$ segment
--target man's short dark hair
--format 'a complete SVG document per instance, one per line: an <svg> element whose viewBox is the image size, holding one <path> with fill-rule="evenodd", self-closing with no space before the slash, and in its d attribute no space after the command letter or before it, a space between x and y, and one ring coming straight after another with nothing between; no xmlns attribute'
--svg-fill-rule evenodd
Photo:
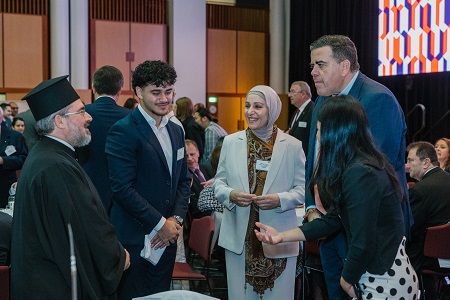
<svg viewBox="0 0 450 300"><path fill-rule="evenodd" d="M435 148L431 143L423 141L418 141L420 142L414 142L408 145L406 150L409 152L410 150L415 149L416 149L416 155L421 159L419 160L424 160L425 158L429 158L431 162L434 166L439 166L439 164Z"/></svg>
<svg viewBox="0 0 450 300"><path fill-rule="evenodd" d="M136 94L136 87L144 88L148 85L154 85L158 87L163 87L175 84L177 77L175 69L169 64L160 60L149 61L147 60L140 64L136 68L132 74L132 87Z"/></svg>
<svg viewBox="0 0 450 300"><path fill-rule="evenodd" d="M326 35L321 37L315 41L310 45L310 51L327 46L331 48L332 52L332 56L337 62L341 62L345 60L349 60L350 64L350 68L352 72L359 70L360 66L359 67L358 59L357 50L354 43L349 37L341 35Z"/></svg>
<svg viewBox="0 0 450 300"><path fill-rule="evenodd" d="M11 107L9 103L1 103L0 106L3 111L4 111L6 107Z"/></svg>
<svg viewBox="0 0 450 300"><path fill-rule="evenodd" d="M100 68L96 70L93 76L92 84L97 94L102 95L111 95L109 96L117 95L121 90L124 84L124 79L122 74L120 70L116 67L107 65Z"/></svg>

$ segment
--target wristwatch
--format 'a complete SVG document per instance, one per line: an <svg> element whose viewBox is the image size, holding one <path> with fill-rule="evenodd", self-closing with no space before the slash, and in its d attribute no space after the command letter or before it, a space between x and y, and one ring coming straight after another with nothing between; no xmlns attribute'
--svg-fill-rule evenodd
<svg viewBox="0 0 450 300"><path fill-rule="evenodd" d="M176 219L177 223L181 226L183 226L183 222L184 222L183 218L181 218L181 217L177 215L173 215L172 217Z"/></svg>

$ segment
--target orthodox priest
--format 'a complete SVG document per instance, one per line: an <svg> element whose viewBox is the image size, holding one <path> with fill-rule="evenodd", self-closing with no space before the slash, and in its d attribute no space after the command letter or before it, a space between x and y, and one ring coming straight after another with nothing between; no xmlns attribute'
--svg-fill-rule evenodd
<svg viewBox="0 0 450 300"><path fill-rule="evenodd" d="M36 121L36 130L43 137L35 145L26 160L18 183L14 208L11 259L11 299L71 299L72 292L71 275L76 277L78 299L114 299L116 290L123 272L130 264L128 253L117 240L114 228L109 222L98 193L87 175L77 161L74 148L88 144L91 138L88 126L92 118L84 109L84 105L80 98L68 81L67 75L42 82L22 99L27 100ZM73 231L74 254L76 259L76 272L70 268L70 259L71 255L68 223Z"/></svg>

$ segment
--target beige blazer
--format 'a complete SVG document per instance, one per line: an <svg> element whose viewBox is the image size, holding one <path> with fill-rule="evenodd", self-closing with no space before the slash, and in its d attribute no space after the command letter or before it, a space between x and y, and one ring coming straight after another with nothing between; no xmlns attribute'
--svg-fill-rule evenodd
<svg viewBox="0 0 450 300"><path fill-rule="evenodd" d="M271 226L280 231L288 230L298 226L295 210L296 206L304 203L305 189L305 155L300 141L278 130L271 161L262 194L279 194L281 207L269 210L260 210L260 221L265 224ZM230 192L235 189L249 192L247 161L247 141L245 131L240 131L225 138L222 148L217 172L214 183L214 191L218 201L225 206L219 239L219 245L237 254L241 254L243 250L246 231L247 230L250 207L240 207L229 201ZM263 245L265 255L270 258L279 258L297 256L299 252L299 242L290 242L276 245Z"/></svg>

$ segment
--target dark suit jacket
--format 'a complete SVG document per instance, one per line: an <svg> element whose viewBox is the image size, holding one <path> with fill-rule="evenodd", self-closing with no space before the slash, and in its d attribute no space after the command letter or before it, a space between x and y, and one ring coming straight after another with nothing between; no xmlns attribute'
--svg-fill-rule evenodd
<svg viewBox="0 0 450 300"><path fill-rule="evenodd" d="M0 155L3 159L3 163L0 167L0 209L7 206L9 194L9 190L12 184L17 181L16 171L21 169L28 153L24 138L21 134L7 127L5 123L1 123L0 151ZM5 152L8 147L12 149L12 146L16 151L8 156Z"/></svg>
<svg viewBox="0 0 450 300"><path fill-rule="evenodd" d="M188 201L190 193L190 175L188 171L184 137L182 128L172 122L168 122L166 126L169 134L172 146L172 175L171 177L163 150L154 132L140 111L136 109L127 116L113 125L107 136L106 147L106 152L113 196L113 201L110 217L117 231L119 241L128 245L143 246L145 235L151 232L163 216L167 218L176 215L185 218L188 207Z"/></svg>
<svg viewBox="0 0 450 300"><path fill-rule="evenodd" d="M200 193L203 188L198 177L189 169L189 171L193 180L192 182L189 209L192 219L200 218L206 216L210 216L213 211L209 211L201 212L198 208L198 201ZM200 164L199 167L204 176L207 181L213 177L212 170L210 166L204 164Z"/></svg>
<svg viewBox="0 0 450 300"><path fill-rule="evenodd" d="M404 114L397 100L390 90L381 84L367 77L360 72L349 93L349 94L359 101L364 108L369 122L370 130L377 144L395 169L397 176L407 195L407 187L405 167L406 139L406 126ZM317 122L317 114L318 108L328 97L319 96L315 102L311 122L311 128L309 140L309 146L306 169L306 188L305 203L306 207L314 204L314 198L309 188L314 166L314 155L316 142ZM409 238L409 230L413 221L409 202L404 202L403 211L405 222L405 235Z"/></svg>
<svg viewBox="0 0 450 300"><path fill-rule="evenodd" d="M0 266L8 266L10 263L10 257L11 239L12 221L12 217L6 213L0 212Z"/></svg>
<svg viewBox="0 0 450 300"><path fill-rule="evenodd" d="M93 104L86 105L85 110L91 115L93 119L89 126L92 137L91 141L87 146L77 149L79 161L81 165L88 175L95 186L101 198L107 212L109 212L112 194L110 184L106 157L105 152L105 147L107 134L111 127L119 120L129 114L131 110L120 106L116 104L115 100L109 97L104 96L96 99Z"/></svg>
<svg viewBox="0 0 450 300"><path fill-rule="evenodd" d="M414 224L411 229L411 241L407 243L406 251L416 271L420 271L423 267L434 269L438 268L438 263L437 259L429 258L423 256L423 250L426 228L444 224L450 221L450 197L449 193L450 181L450 174L436 167L424 175L421 181L417 182L414 186L410 188L409 193L411 207L414 219Z"/></svg>
<svg viewBox="0 0 450 300"><path fill-rule="evenodd" d="M309 137L310 133L311 121L314 103L311 100L301 113L300 115L292 126L290 132L290 134L302 142L302 147L307 157L308 153ZM295 116L295 112L294 114L289 122L290 127ZM299 126L300 122L301 122L307 126Z"/></svg>
<svg viewBox="0 0 450 300"><path fill-rule="evenodd" d="M343 278L350 283L358 282L362 274L366 271L373 274L382 274L390 269L396 256L398 248L403 237L403 221L399 196L393 192L393 187L385 169L379 167L374 161L358 156L342 175L342 197L340 214L334 213L329 213L320 218L300 226L307 240L314 240L320 237L328 236L345 227L349 248L342 274Z"/></svg>
<svg viewBox="0 0 450 300"><path fill-rule="evenodd" d="M205 136L204 130L199 124L195 122L195 119L191 116L185 119L181 122L183 126L185 133L185 139L189 139L195 141L200 154L200 156L199 160L201 160L204 154Z"/></svg>

